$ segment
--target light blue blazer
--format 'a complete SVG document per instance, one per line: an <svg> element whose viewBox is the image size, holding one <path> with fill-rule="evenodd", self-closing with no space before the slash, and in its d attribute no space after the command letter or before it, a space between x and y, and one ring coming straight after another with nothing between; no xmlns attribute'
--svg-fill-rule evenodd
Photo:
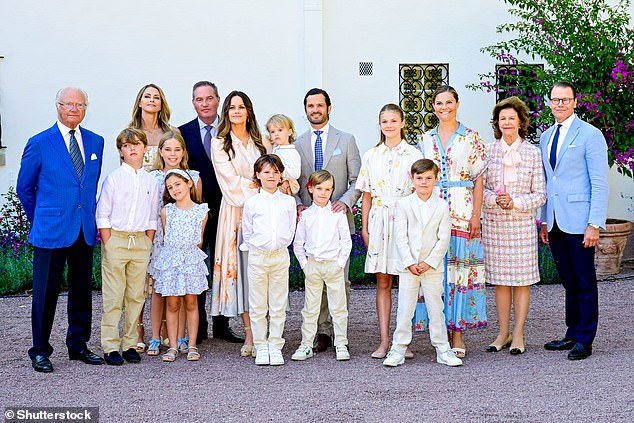
<svg viewBox="0 0 634 423"><path fill-rule="evenodd" d="M52 249L68 247L76 241L82 228L86 243L91 246L95 244L97 231L95 220L97 184L100 176L103 155L104 139L99 135L80 127L84 152L85 164L82 179L79 180L58 125L53 126L29 139L24 150L19 171L16 190L28 218L32 225L29 240L34 247Z"/></svg>
<svg viewBox="0 0 634 423"><path fill-rule="evenodd" d="M547 203L542 207L541 222L547 222L548 230L552 230L555 217L559 228L564 232L572 234L583 234L589 224L595 224L604 228L607 214L609 188L607 180L608 171L607 146L605 139L600 130L575 116L571 126L561 144L555 169L551 167L549 159L548 143L556 126L551 127L540 137L540 143L547 184Z"/></svg>

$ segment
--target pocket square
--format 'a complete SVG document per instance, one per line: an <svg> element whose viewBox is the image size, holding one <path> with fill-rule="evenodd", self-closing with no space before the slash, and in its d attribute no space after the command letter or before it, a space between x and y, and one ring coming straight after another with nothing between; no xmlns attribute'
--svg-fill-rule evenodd
<svg viewBox="0 0 634 423"><path fill-rule="evenodd" d="M94 153L92 153L90 159L91 160L96 160L98 159L96 154Z"/></svg>
<svg viewBox="0 0 634 423"><path fill-rule="evenodd" d="M572 144L567 147L569 148L576 148L577 146L578 145L574 145Z"/></svg>
<svg viewBox="0 0 634 423"><path fill-rule="evenodd" d="M332 155L335 156L342 154L342 151L338 148L337 148L333 151Z"/></svg>

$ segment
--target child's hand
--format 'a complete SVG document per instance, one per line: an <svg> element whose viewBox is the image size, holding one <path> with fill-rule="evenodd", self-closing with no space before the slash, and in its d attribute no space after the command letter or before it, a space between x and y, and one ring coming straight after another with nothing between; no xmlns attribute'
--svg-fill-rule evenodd
<svg viewBox="0 0 634 423"><path fill-rule="evenodd" d="M291 195L291 192L290 185L288 180L285 180L280 184L279 189L282 193L289 195Z"/></svg>
<svg viewBox="0 0 634 423"><path fill-rule="evenodd" d="M418 264L419 268L421 271L420 273L421 275L427 271L431 268L431 266L423 261Z"/></svg>
<svg viewBox="0 0 634 423"><path fill-rule="evenodd" d="M416 276L420 276L422 274L422 270L420 265L418 264L415 264L408 266L408 270L414 275Z"/></svg>

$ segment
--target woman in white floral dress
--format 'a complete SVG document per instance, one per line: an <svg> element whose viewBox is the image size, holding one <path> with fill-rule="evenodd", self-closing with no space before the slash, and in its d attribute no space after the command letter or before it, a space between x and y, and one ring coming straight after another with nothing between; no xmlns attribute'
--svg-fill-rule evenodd
<svg viewBox="0 0 634 423"><path fill-rule="evenodd" d="M425 158L432 159L440 168L440 180L438 184L440 196L449 203L452 225L450 242L446 258L445 275L445 317L450 335L449 339L455 355L462 359L467 352L462 334L466 329L486 326L486 304L484 266L484 253L481 235L481 213L483 197L483 174L488 164L488 158L484 143L477 132L466 127L456 119L459 106L458 92L451 86L441 86L433 93L432 100L435 113L439 120L439 125L425 134L419 145ZM417 330L424 329L426 318L426 309L422 298L418 304L414 323Z"/></svg>
<svg viewBox="0 0 634 423"><path fill-rule="evenodd" d="M421 158L422 154L416 147L408 144L405 140L403 110L395 104L387 104L379 112L379 123L381 131L379 144L364 154L361 168L355 187L362 191L362 236L367 248L365 267L365 273L377 273L377 295L376 302L379 326L380 344L372 354L372 358L384 358L389 349L389 330L392 301L391 291L393 278L401 269L399 257L393 235L394 216L398 199L413 193L410 171L412 163Z"/></svg>

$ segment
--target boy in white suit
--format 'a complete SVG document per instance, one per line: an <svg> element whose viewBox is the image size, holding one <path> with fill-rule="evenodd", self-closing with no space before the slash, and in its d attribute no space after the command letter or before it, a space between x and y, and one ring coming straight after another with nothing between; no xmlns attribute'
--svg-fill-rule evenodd
<svg viewBox="0 0 634 423"><path fill-rule="evenodd" d="M397 248L402 262L402 272L399 276L399 285L397 322L391 349L383 363L387 367L395 367L404 363L404 354L412 338L412 321L420 288L422 288L428 310L430 339L437 352L437 362L450 366L459 366L464 363L451 351L446 332L443 299L443 291L444 259L449 243L451 224L448 204L434 193L434 187L438 180L438 166L430 159L420 159L412 164L411 175L416 192L398 201L395 224Z"/></svg>

